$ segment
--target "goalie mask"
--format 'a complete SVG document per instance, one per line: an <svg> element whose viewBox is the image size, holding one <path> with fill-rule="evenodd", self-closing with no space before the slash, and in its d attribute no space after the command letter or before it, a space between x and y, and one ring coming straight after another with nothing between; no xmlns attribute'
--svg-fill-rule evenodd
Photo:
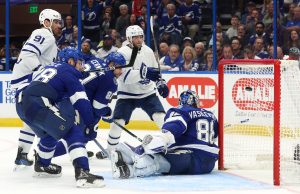
<svg viewBox="0 0 300 194"><path fill-rule="evenodd" d="M132 25L132 26L127 27L126 32L126 37L130 44L132 44L132 37L137 36L143 36L144 39L144 34L143 30L140 26L136 25Z"/></svg>
<svg viewBox="0 0 300 194"><path fill-rule="evenodd" d="M114 66L124 66L126 65L126 61L123 55L117 52L113 52L109 54L105 60L106 60L107 64L111 63L112 61L114 64Z"/></svg>
<svg viewBox="0 0 300 194"><path fill-rule="evenodd" d="M199 108L199 96L196 94L197 93L191 90L186 90L188 91L185 91L180 94L179 101L179 105L185 106L189 106L197 108L198 106Z"/></svg>

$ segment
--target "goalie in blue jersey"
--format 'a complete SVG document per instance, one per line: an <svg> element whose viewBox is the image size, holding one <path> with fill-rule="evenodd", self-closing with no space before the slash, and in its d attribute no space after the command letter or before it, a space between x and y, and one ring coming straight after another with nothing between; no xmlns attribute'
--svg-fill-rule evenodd
<svg viewBox="0 0 300 194"><path fill-rule="evenodd" d="M85 92L84 87L80 82L82 78L82 67L80 54L74 49L66 48L59 53L60 62L46 67L32 76L32 82L24 88L17 91L16 100L16 108L19 116L35 133L40 139L35 157L34 171L37 176L61 176L61 166L51 163L58 140L63 139L67 142L68 147L68 151L75 169L75 177L77 187L104 187L103 177L89 173L89 164L84 141L86 137L84 136L83 129L74 124L75 118L74 111L69 112L71 105L78 111L87 127L84 129L87 135L91 134L97 128L98 120L94 115L93 108ZM67 99L66 103L63 102Z"/></svg>
<svg viewBox="0 0 300 194"><path fill-rule="evenodd" d="M199 107L199 97L194 91L188 90L181 93L179 100L179 106L174 108L169 109L165 117L161 132L157 135L146 135L143 140L143 144L135 148L121 142L111 154L113 178L121 178L144 177L159 173L171 175L192 175L209 173L213 170L218 157L219 150L216 144L216 140L218 136L218 123L214 113Z"/></svg>

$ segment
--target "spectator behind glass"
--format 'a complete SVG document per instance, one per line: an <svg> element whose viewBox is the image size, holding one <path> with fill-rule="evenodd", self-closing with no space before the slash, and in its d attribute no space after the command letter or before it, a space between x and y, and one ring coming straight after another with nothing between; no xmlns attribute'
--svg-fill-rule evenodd
<svg viewBox="0 0 300 194"><path fill-rule="evenodd" d="M91 44L96 45L97 45L100 40L100 19L103 9L106 5L109 5L111 2L111 0L107 0L107 3L105 2L99 2L101 3L96 2L93 0L87 0L87 4L82 8L82 12L83 30L83 36L86 38L91 40Z"/></svg>
<svg viewBox="0 0 300 194"><path fill-rule="evenodd" d="M254 51L252 46L249 45L245 47L244 50L244 59L261 59L261 58L255 55Z"/></svg>
<svg viewBox="0 0 300 194"><path fill-rule="evenodd" d="M161 42L159 46L159 53L160 57L159 55L160 58L167 56L169 53L169 47L167 43L165 42Z"/></svg>
<svg viewBox="0 0 300 194"><path fill-rule="evenodd" d="M241 46L239 38L235 36L236 37L232 37L231 41L231 45L233 54L233 59L243 59L244 57L243 51L241 50Z"/></svg>
<svg viewBox="0 0 300 194"><path fill-rule="evenodd" d="M287 60L295 60L299 61L300 51L297 47L291 47L289 50L289 55Z"/></svg>
<svg viewBox="0 0 300 194"><path fill-rule="evenodd" d="M291 47L295 47L300 48L300 42L299 33L297 31L293 30L292 30L289 35L289 37L288 41L284 46L284 53L287 54L288 54L289 50Z"/></svg>
<svg viewBox="0 0 300 194"><path fill-rule="evenodd" d="M107 34L108 31L114 27L114 23L113 23L111 14L107 12L106 14L105 12L102 18L101 27L101 37L102 37L106 34Z"/></svg>
<svg viewBox="0 0 300 194"><path fill-rule="evenodd" d="M82 51L83 58L85 62L90 61L90 60L95 59L95 56L92 54L91 49L91 43L89 39L86 39L82 41L81 48L81 53Z"/></svg>
<svg viewBox="0 0 300 194"><path fill-rule="evenodd" d="M135 14L131 14L130 17L129 25L131 26L132 25L137 25L137 18Z"/></svg>
<svg viewBox="0 0 300 194"><path fill-rule="evenodd" d="M241 48L244 48L247 44L248 46L249 39L249 35L246 33L245 26L242 24L238 26L238 33L237 37L239 38L241 44Z"/></svg>
<svg viewBox="0 0 300 194"><path fill-rule="evenodd" d="M205 46L203 42L197 42L195 45L196 59L195 59L200 66L202 66L204 65L204 56ZM202 67L198 67L200 68Z"/></svg>
<svg viewBox="0 0 300 194"><path fill-rule="evenodd" d="M253 46L255 55L261 58L261 59L265 59L269 58L268 52L265 51L265 46L263 38L259 37L258 36L255 40L255 41Z"/></svg>
<svg viewBox="0 0 300 194"><path fill-rule="evenodd" d="M245 12L242 16L241 21L241 23L245 25L247 20L249 20L251 17L252 10L255 9L256 5L254 2L250 1L249 1L246 6L246 8Z"/></svg>
<svg viewBox="0 0 300 194"><path fill-rule="evenodd" d="M287 13L284 17L283 25L285 25L286 27L287 22L292 20L294 16L294 8L298 5L296 3L292 3L289 5L289 9L288 14Z"/></svg>
<svg viewBox="0 0 300 194"><path fill-rule="evenodd" d="M208 50L204 53L204 60L205 64L204 68L199 71L213 71L213 54L211 50L210 49Z"/></svg>
<svg viewBox="0 0 300 194"><path fill-rule="evenodd" d="M74 27L73 29L73 25L72 21L73 23L72 17L71 15L67 15L65 19L65 26L62 30L62 35L65 37L63 38L69 42L73 42L73 33Z"/></svg>
<svg viewBox="0 0 300 194"><path fill-rule="evenodd" d="M255 31L256 33L254 35L250 36L249 43L249 45L253 45L255 41L258 37L263 39L264 43L264 46L268 45L270 42L269 36L265 33L265 26L263 22L257 22L255 25Z"/></svg>
<svg viewBox="0 0 300 194"><path fill-rule="evenodd" d="M187 46L194 47L195 43L192 39L193 38L187 37L186 36L183 40L182 47L181 46L182 50Z"/></svg>
<svg viewBox="0 0 300 194"><path fill-rule="evenodd" d="M110 53L115 52L117 51L117 47L113 46L113 40L111 36L109 35L105 35L103 38L103 46L99 49L98 50L96 56L97 57L103 60L107 57Z"/></svg>
<svg viewBox="0 0 300 194"><path fill-rule="evenodd" d="M175 14L176 12L176 8L174 4L168 4L167 7L168 15L161 18L163 19L159 20L160 23L159 28L160 40L161 40L172 43L173 44L181 45L181 40L182 24L181 19Z"/></svg>
<svg viewBox="0 0 300 194"><path fill-rule="evenodd" d="M233 59L233 55L232 48L230 45L226 44L227 45L224 45L222 50L223 52L223 59L231 59L229 60Z"/></svg>
<svg viewBox="0 0 300 194"><path fill-rule="evenodd" d="M115 27L116 29L119 33L121 37L125 37L126 28L129 26L129 21L130 15L128 13L129 9L128 11L128 6L125 4L121 4L119 8L120 12L120 16L117 18Z"/></svg>
<svg viewBox="0 0 300 194"><path fill-rule="evenodd" d="M184 61L180 53L180 49L178 45L174 44L173 43L170 47L169 53L170 54L162 58L161 59L159 62L161 66L160 66L162 71L166 70L169 71L181 71Z"/></svg>
<svg viewBox="0 0 300 194"><path fill-rule="evenodd" d="M177 12L179 17L181 17L182 22L184 27L187 31L188 33L184 35L187 35L193 39L194 39L195 36L199 29L200 22L201 18L200 14L201 12L200 8L198 4L193 3L193 0L185 0L185 3L182 3L178 8Z"/></svg>
<svg viewBox="0 0 300 194"><path fill-rule="evenodd" d="M294 30L298 32L299 34L300 30L300 7L298 6L294 8L294 16L292 20L287 22L287 25L286 26L289 31L293 31Z"/></svg>
<svg viewBox="0 0 300 194"><path fill-rule="evenodd" d="M1 46L3 47L0 47L0 71L4 71L5 69L6 60L5 55L5 46Z"/></svg>
<svg viewBox="0 0 300 194"><path fill-rule="evenodd" d="M246 31L251 35L255 34L255 24L260 21L261 21L261 17L259 12L258 9L256 9L256 8L252 10L250 17L246 17L248 18L245 25L246 27Z"/></svg>
<svg viewBox="0 0 300 194"><path fill-rule="evenodd" d="M196 53L194 48L190 46L186 46L183 51L182 54L184 61L184 62L183 66L182 71L198 71L199 65L195 60L196 58Z"/></svg>
<svg viewBox="0 0 300 194"><path fill-rule="evenodd" d="M230 40L233 36L237 36L237 29L239 24L239 20L238 16L234 15L231 17L231 25L226 32L226 34Z"/></svg>
<svg viewBox="0 0 300 194"><path fill-rule="evenodd" d="M277 56L276 60L277 59L283 60L284 57L283 52L281 47L277 46ZM274 59L273 55L274 53L274 46L272 45L271 44L268 48L269 57L270 59Z"/></svg>
<svg viewBox="0 0 300 194"><path fill-rule="evenodd" d="M76 48L78 45L78 27L74 25L73 28L73 40L74 41L70 42L70 46Z"/></svg>

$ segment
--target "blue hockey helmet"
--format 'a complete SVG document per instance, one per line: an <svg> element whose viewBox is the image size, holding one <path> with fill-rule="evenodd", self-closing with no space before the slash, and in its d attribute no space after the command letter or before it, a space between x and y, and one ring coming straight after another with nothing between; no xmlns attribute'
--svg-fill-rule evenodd
<svg viewBox="0 0 300 194"><path fill-rule="evenodd" d="M199 107L199 96L196 94L197 93L191 90L185 90L187 91L183 91L180 95L179 100L179 105L184 105L194 107L196 108Z"/></svg>
<svg viewBox="0 0 300 194"><path fill-rule="evenodd" d="M62 62L68 63L68 61L70 58L74 59L75 63L79 60L83 60L81 52L76 49L72 47L67 47L65 48L58 53L58 59L61 63Z"/></svg>
<svg viewBox="0 0 300 194"><path fill-rule="evenodd" d="M126 65L126 61L123 55L117 52L113 52L109 54L105 60L106 60L107 64L110 64L108 63L113 62L114 64L114 66L124 66Z"/></svg>

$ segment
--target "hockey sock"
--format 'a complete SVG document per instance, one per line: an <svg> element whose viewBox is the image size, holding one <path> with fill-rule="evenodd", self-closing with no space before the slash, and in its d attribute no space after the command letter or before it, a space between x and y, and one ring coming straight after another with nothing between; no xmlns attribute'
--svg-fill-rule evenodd
<svg viewBox="0 0 300 194"><path fill-rule="evenodd" d="M55 152L53 157L57 157L63 155L67 153L66 148L67 150L67 145L65 141L64 140L60 140L60 142L59 140L56 146Z"/></svg>
<svg viewBox="0 0 300 194"><path fill-rule="evenodd" d="M41 139L38 145L38 153L39 157L40 157L38 162L43 166L49 166L51 162L51 160L54 154L55 149L57 142L53 137L49 136L46 137Z"/></svg>
<svg viewBox="0 0 300 194"><path fill-rule="evenodd" d="M122 130L121 128L114 123L111 123L111 128L109 132L108 141L107 139L108 143L108 149L117 145L119 142ZM115 121L119 123L119 124L124 126L125 125L125 121L122 119L118 119Z"/></svg>
<svg viewBox="0 0 300 194"><path fill-rule="evenodd" d="M22 147L23 148L22 153L27 153L29 152L34 140L35 136L35 134L29 126L24 123L24 128L20 130L19 143L19 147Z"/></svg>
<svg viewBox="0 0 300 194"><path fill-rule="evenodd" d="M164 121L165 113L161 112L157 112L153 114L152 117L154 121L159 128L160 129L161 129L164 123Z"/></svg>

